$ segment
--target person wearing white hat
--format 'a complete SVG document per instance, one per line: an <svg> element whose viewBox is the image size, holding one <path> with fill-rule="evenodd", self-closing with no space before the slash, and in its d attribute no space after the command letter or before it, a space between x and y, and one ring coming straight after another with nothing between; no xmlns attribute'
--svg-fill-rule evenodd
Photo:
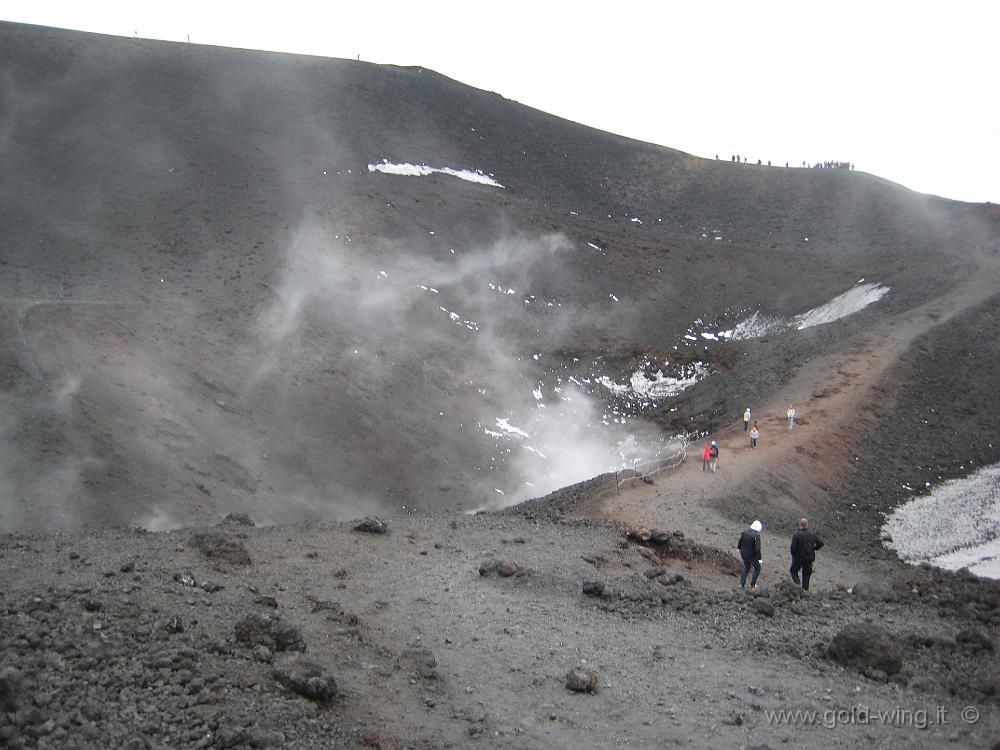
<svg viewBox="0 0 1000 750"><path fill-rule="evenodd" d="M751 589L756 588L757 582L761 569L762 558L761 535L763 528L762 522L758 519L753 522L747 530L743 531L738 541L737 546L744 564L743 570L740 579L740 589L744 588L749 574L752 568L753 574L750 580Z"/></svg>

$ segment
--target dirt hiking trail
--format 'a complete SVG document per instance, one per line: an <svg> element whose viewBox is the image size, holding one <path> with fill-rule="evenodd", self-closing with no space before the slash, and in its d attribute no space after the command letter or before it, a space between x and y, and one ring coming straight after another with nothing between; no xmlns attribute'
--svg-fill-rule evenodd
<svg viewBox="0 0 1000 750"><path fill-rule="evenodd" d="M764 564L759 585L772 584L787 578L789 540L800 517L806 516L825 539L834 541L818 556L816 584L821 587L848 587L871 576L870 553L858 555L858 548L871 540L856 540L851 545L837 544L844 530L838 527L852 499L843 497L846 475L835 467L851 466L860 438L874 427L873 405L893 397L889 374L903 353L923 334L991 296L993 289L974 280L946 298L937 298L919 309L886 320L879 326L851 337L840 350L811 359L765 404L751 404L751 424L756 420L760 434L756 448L751 448L748 433L743 430L742 410L728 426L689 445L686 459L679 467L656 478L653 484L636 483L626 492L583 505L578 517L602 517L629 524L680 531L695 542L736 554L735 545L741 531L757 518L764 519ZM702 471L702 445L715 439L721 452L716 472ZM710 567L700 572L706 586L725 587L735 585L732 576ZM796 422L792 431L787 428L786 409L790 403L796 407Z"/></svg>

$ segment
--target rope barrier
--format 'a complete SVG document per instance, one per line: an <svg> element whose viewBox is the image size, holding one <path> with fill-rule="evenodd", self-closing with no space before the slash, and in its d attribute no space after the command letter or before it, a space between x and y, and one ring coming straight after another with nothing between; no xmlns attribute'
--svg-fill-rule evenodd
<svg viewBox="0 0 1000 750"><path fill-rule="evenodd" d="M664 471L670 470L680 465L686 459L686 446L682 446L677 452L669 456L659 457L638 463L632 468L619 470L615 474L616 489L620 495L622 486L630 482L650 478Z"/></svg>

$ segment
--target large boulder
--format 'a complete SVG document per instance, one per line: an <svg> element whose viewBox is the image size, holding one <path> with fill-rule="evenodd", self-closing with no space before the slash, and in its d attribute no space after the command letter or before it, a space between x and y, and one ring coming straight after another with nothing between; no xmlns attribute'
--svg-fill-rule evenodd
<svg viewBox="0 0 1000 750"><path fill-rule="evenodd" d="M604 594L605 588L604 582L598 579L584 579L582 582L582 593L585 595L595 597L600 597Z"/></svg>
<svg viewBox="0 0 1000 750"><path fill-rule="evenodd" d="M272 673L275 679L285 687L295 693L320 703L331 703L337 694L337 686L334 677L324 672L320 665L301 656L295 656L284 659L273 667Z"/></svg>
<svg viewBox="0 0 1000 750"><path fill-rule="evenodd" d="M597 692L599 683L599 674L582 663L571 669L567 674L565 686L569 690L575 692L580 692L593 693Z"/></svg>
<svg viewBox="0 0 1000 750"><path fill-rule="evenodd" d="M216 531L207 531L194 534L191 539L192 546L198 549L209 559L222 561L234 564L247 565L251 563L250 554L242 542L224 533Z"/></svg>
<svg viewBox="0 0 1000 750"><path fill-rule="evenodd" d="M0 712L13 712L17 710L22 687L21 675L17 669L8 666L0 669Z"/></svg>
<svg viewBox="0 0 1000 750"><path fill-rule="evenodd" d="M891 675L898 673L902 667L902 656L900 647L892 634L877 625L862 622L848 624L837 633L827 648L827 656L841 665L853 667L863 672L875 670Z"/></svg>
<svg viewBox="0 0 1000 750"><path fill-rule="evenodd" d="M237 641L250 647L264 646L273 651L293 651L306 652L306 646L300 629L282 620L279 616L266 613L254 613L247 616L238 621L234 627L234 634Z"/></svg>
<svg viewBox="0 0 1000 750"><path fill-rule="evenodd" d="M972 628L967 628L958 632L955 638L956 642L971 651L994 651L994 645L991 639L982 631Z"/></svg>
<svg viewBox="0 0 1000 750"><path fill-rule="evenodd" d="M436 659L431 651L425 648L403 650L398 659L399 667L414 677L430 680L437 679L438 675L436 670L437 664Z"/></svg>
<svg viewBox="0 0 1000 750"><path fill-rule="evenodd" d="M891 587L882 582L872 581L860 581L851 588L851 593L855 598L865 601L891 602L896 601L898 597Z"/></svg>
<svg viewBox="0 0 1000 750"><path fill-rule="evenodd" d="M353 530L359 532L375 534L386 534L388 530L388 522L380 518L372 516L363 519L353 526Z"/></svg>

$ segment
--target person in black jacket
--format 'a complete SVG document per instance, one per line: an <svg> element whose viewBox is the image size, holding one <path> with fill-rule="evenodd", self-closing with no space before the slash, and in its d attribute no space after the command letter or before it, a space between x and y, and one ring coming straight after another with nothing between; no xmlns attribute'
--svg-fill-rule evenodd
<svg viewBox="0 0 1000 750"><path fill-rule="evenodd" d="M799 530L793 535L790 548L792 562L790 570L791 577L794 583L802 586L803 590L808 591L810 578L812 574L815 557L815 552L824 546L822 541L816 533L808 528L808 520L804 518L799 520ZM801 570L801 582L799 576Z"/></svg>
<svg viewBox="0 0 1000 750"><path fill-rule="evenodd" d="M761 570L762 551L761 546L761 533L763 526L760 520L755 520L748 529L742 532L737 544L737 548L741 555L745 567L740 578L740 587L745 588L746 581L751 569L753 569L753 574L750 583L751 588L756 588L757 580Z"/></svg>

